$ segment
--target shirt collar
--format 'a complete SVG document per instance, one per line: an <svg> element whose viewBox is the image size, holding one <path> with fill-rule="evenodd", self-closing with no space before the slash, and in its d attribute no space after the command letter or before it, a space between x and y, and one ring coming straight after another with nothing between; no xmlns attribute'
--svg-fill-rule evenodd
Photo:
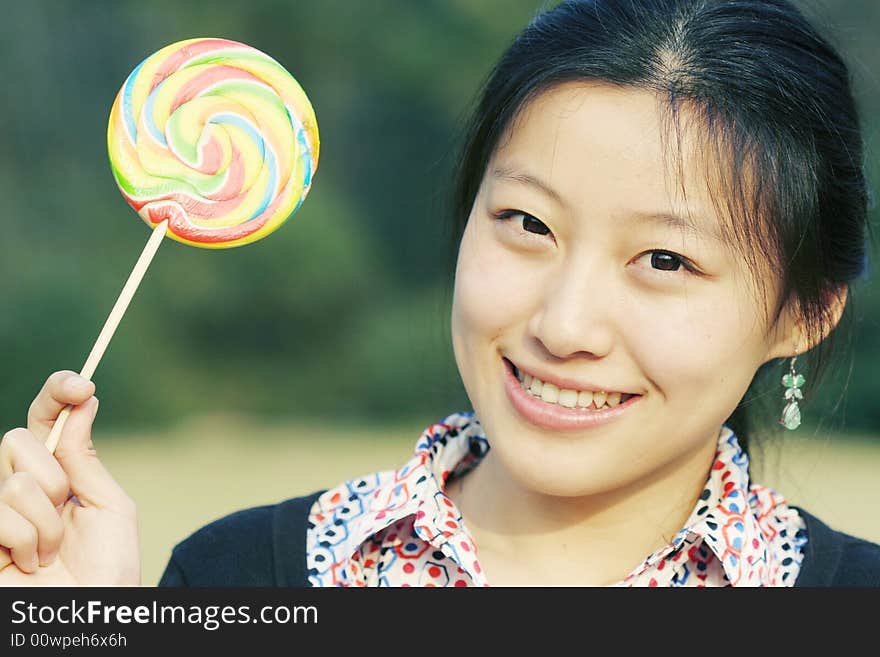
<svg viewBox="0 0 880 657"><path fill-rule="evenodd" d="M384 529L411 515L415 516L414 529L422 539L438 547L463 532L461 515L444 492L446 481L453 475L462 475L474 467L490 449L481 426L473 412L452 414L427 427L419 437L412 458L398 470L380 473L374 476L347 482L349 499L360 507L351 522L338 523L346 528L345 534L329 542L323 531L317 536L317 544L332 550L335 559L352 554L365 541Z"/></svg>
<svg viewBox="0 0 880 657"><path fill-rule="evenodd" d="M771 584L771 570L769 566L769 543L758 521L762 504L776 505L783 501L777 496L770 496L768 500L759 499L759 493L765 489L754 489L750 483L748 456L742 449L733 430L725 423L719 433L717 450L706 484L685 525L676 535L670 544L657 550L624 580L625 584L637 585L649 574L656 576L655 564L678 551L708 548L720 562L726 577L732 585L761 586ZM673 577L674 570L669 568L666 577Z"/></svg>
<svg viewBox="0 0 880 657"><path fill-rule="evenodd" d="M385 528L414 514L414 530L421 538L435 547L454 546L471 540L464 535L461 514L444 492L449 477L463 475L477 465L491 447L474 412L452 414L429 426L420 435L413 456L402 468L348 483L350 499L365 508L347 527L345 534L332 541L332 552L338 557L351 554L364 542ZM708 547L721 563L727 578L733 585L764 585L769 583L768 544L752 507L757 501L750 489L748 456L741 449L734 431L725 424L719 434L717 451L706 485L685 526L676 535L671 543L653 553L621 583L636 585L653 570L652 566L675 551Z"/></svg>

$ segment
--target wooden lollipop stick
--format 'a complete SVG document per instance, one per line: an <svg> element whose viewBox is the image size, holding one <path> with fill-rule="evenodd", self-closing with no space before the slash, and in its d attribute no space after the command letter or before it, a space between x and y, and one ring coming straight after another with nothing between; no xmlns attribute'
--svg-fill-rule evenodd
<svg viewBox="0 0 880 657"><path fill-rule="evenodd" d="M91 379L132 298L136 291L166 232L168 221L167 219L155 227L106 321L92 349L80 374L83 378ZM45 443L50 452L54 453L56 447L65 423L73 406L68 404L61 412L55 422Z"/></svg>

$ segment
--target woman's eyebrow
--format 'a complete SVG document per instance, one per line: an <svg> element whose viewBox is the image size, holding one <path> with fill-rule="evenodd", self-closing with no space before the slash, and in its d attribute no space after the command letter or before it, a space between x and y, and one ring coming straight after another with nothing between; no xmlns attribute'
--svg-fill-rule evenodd
<svg viewBox="0 0 880 657"><path fill-rule="evenodd" d="M636 222L651 222L658 223L673 228L677 228L697 236L723 244L724 242L716 226L713 225L706 221L700 222L696 222L691 219L673 213L663 212L650 213L640 212L634 212L629 214Z"/></svg>
<svg viewBox="0 0 880 657"><path fill-rule="evenodd" d="M561 206L567 208L568 206L563 198L553 187L531 174L521 171L517 171L507 167L497 166L492 171L492 178L520 183L536 188Z"/></svg>
<svg viewBox="0 0 880 657"><path fill-rule="evenodd" d="M627 215L639 223L650 222L657 223L667 227L676 228L692 233L696 236L722 243L724 242L716 227L707 221L699 222L670 212L632 212ZM519 171L506 167L499 166L492 169L492 178L514 182L530 186L540 191L564 208L569 207L563 197L551 186L537 177L527 172Z"/></svg>

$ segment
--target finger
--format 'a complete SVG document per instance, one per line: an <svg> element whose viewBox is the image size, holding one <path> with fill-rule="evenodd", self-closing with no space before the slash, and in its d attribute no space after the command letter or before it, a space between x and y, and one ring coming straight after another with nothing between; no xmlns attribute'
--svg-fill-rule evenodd
<svg viewBox="0 0 880 657"><path fill-rule="evenodd" d="M8 432L0 443L0 483L19 472L26 472L30 474L56 507L65 503L70 493L70 482L62 467L39 439L26 429L18 428Z"/></svg>
<svg viewBox="0 0 880 657"><path fill-rule="evenodd" d="M37 550L41 565L48 565L53 561L59 550L64 531L61 517L53 504L31 475L26 472L18 472L8 479L0 489L0 503L5 503L33 526L37 532Z"/></svg>
<svg viewBox="0 0 880 657"><path fill-rule="evenodd" d="M17 512L4 503L0 503L0 545L9 549L12 560L23 572L30 573L36 571L39 565L37 550L37 529Z"/></svg>
<svg viewBox="0 0 880 657"><path fill-rule="evenodd" d="M8 566L13 563L9 549L0 545L0 571L1 571Z"/></svg>
<svg viewBox="0 0 880 657"><path fill-rule="evenodd" d="M98 399L93 397L83 404L74 408L65 425L55 453L55 457L69 478L71 490L83 506L94 506L134 515L134 504L101 463L93 446L91 438L91 429L93 420L98 408Z"/></svg>
<svg viewBox="0 0 880 657"><path fill-rule="evenodd" d="M30 431L44 442L48 436L59 414L64 407L70 404L76 405L81 404L94 395L95 389L94 383L69 370L57 371L50 375L29 408L27 424Z"/></svg>

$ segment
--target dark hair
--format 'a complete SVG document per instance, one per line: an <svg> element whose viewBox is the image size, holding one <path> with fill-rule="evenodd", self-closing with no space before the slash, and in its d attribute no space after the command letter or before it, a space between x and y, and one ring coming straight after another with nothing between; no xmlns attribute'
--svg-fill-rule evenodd
<svg viewBox="0 0 880 657"><path fill-rule="evenodd" d="M583 80L651 90L666 98L664 124L679 139L683 108L698 122L699 154L724 191L714 199L726 241L739 251L765 300L769 276L781 282L781 292L767 326L775 325L789 300L803 323L812 351L798 359L799 370L807 362L807 396L814 388L835 348L833 339L822 340L823 328L832 326L829 299L864 274L867 266L868 198L859 121L846 65L835 50L788 0L569 0L539 15L520 33L489 75L464 138L452 200L453 241L450 253L456 253L485 169L507 127L538 94L562 82ZM751 411L761 397L762 382L774 364L772 360L762 366L728 423L737 434L744 449L756 423ZM778 368L767 396L777 416L783 407ZM842 322L849 323L852 303L851 290Z"/></svg>

